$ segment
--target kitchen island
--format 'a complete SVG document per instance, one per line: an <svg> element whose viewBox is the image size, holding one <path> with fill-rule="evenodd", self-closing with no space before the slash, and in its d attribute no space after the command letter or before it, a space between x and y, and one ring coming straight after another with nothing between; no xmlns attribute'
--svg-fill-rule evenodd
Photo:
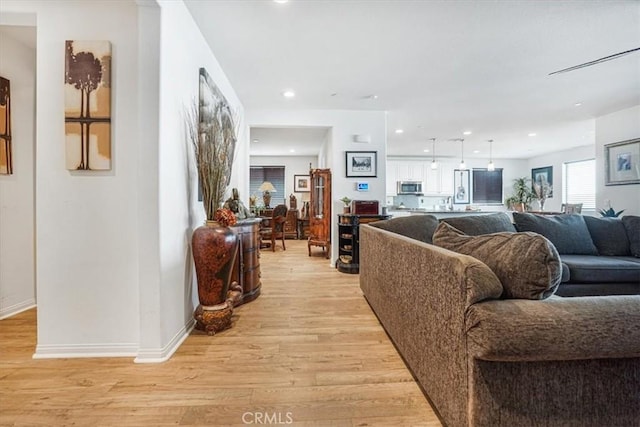
<svg viewBox="0 0 640 427"><path fill-rule="evenodd" d="M388 207L388 213L394 217L400 217L404 216L425 214L432 215L439 219L444 218L455 217L463 215L481 215L494 213L498 211L463 210L465 209L453 210L437 210L422 208L406 208Z"/></svg>

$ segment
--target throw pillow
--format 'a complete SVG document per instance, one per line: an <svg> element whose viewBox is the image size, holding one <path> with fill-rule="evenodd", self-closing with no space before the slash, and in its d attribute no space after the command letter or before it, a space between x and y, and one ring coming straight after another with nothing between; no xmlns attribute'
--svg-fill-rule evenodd
<svg viewBox="0 0 640 427"><path fill-rule="evenodd" d="M427 243L431 244L433 234L438 225L438 221L435 216L418 214L410 215L411 216L394 218L387 220L377 221L369 224L373 226Z"/></svg>
<svg viewBox="0 0 640 427"><path fill-rule="evenodd" d="M583 216L592 239L598 251L599 255L612 256L626 256L630 255L630 248L629 241L625 227L621 220L617 218L600 218L588 216Z"/></svg>
<svg viewBox="0 0 640 427"><path fill-rule="evenodd" d="M441 222L445 222L466 234L474 236L499 232L517 232L509 217L506 213L499 212L497 213L478 215L468 215L441 219Z"/></svg>
<svg viewBox="0 0 640 427"><path fill-rule="evenodd" d="M626 230L627 236L629 240L630 246L630 251L632 255L636 257L640 257L640 216L627 215L622 217L622 222Z"/></svg>
<svg viewBox="0 0 640 427"><path fill-rule="evenodd" d="M538 299L543 299L553 295L561 281L562 268L559 256L557 251L551 242L542 236L534 233L510 233L504 232L478 236L468 236L446 223L441 223L437 229L433 237L434 244L453 251L471 256L483 262L494 272L503 285L503 298Z"/></svg>
<svg viewBox="0 0 640 427"><path fill-rule="evenodd" d="M598 251L593 242L583 216L578 214L566 215L536 215L528 213L513 212L513 217L517 231L522 232L534 232L542 235L551 241L560 254L598 255Z"/></svg>

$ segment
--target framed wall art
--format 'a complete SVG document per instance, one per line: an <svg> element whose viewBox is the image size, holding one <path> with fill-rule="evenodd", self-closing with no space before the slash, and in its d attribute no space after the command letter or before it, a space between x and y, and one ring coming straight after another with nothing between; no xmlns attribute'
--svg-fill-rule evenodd
<svg viewBox="0 0 640 427"><path fill-rule="evenodd" d="M377 151L346 151L346 177L377 177Z"/></svg>
<svg viewBox="0 0 640 427"><path fill-rule="evenodd" d="M453 204L470 204L470 171L467 169L454 169L454 191Z"/></svg>
<svg viewBox="0 0 640 427"><path fill-rule="evenodd" d="M67 40L65 46L65 125L66 169L71 170L111 170L111 44L107 41L71 41Z"/></svg>
<svg viewBox="0 0 640 427"><path fill-rule="evenodd" d="M633 139L609 144L605 145L605 185L609 186L614 185L640 184L640 139Z"/></svg>
<svg viewBox="0 0 640 427"><path fill-rule="evenodd" d="M294 192L310 192L310 175L294 175Z"/></svg>
<svg viewBox="0 0 640 427"><path fill-rule="evenodd" d="M10 87L10 82L7 78L0 77L0 175L9 175L13 173L12 164L12 151L11 128L11 110Z"/></svg>
<svg viewBox="0 0 640 427"><path fill-rule="evenodd" d="M531 172L532 187L536 183L542 186L548 183L549 192L547 198L553 198L553 166L548 166L546 167L534 168Z"/></svg>

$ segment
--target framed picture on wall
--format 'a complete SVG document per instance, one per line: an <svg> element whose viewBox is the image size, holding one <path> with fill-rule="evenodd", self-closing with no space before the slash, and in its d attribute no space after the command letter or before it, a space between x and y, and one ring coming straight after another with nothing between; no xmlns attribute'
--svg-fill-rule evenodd
<svg viewBox="0 0 640 427"><path fill-rule="evenodd" d="M346 177L377 177L377 151L346 151Z"/></svg>
<svg viewBox="0 0 640 427"><path fill-rule="evenodd" d="M640 184L640 139L634 139L605 145L605 185L609 186L613 185Z"/></svg>
<svg viewBox="0 0 640 427"><path fill-rule="evenodd" d="M310 192L310 175L294 175L294 192Z"/></svg>
<svg viewBox="0 0 640 427"><path fill-rule="evenodd" d="M454 191L453 204L470 204L470 171L467 169L454 169Z"/></svg>
<svg viewBox="0 0 640 427"><path fill-rule="evenodd" d="M532 186L536 183L544 187L544 183L548 184L550 190L546 198L553 198L553 166L548 166L546 167L536 168L532 169L531 174ZM535 192L535 188L533 191Z"/></svg>

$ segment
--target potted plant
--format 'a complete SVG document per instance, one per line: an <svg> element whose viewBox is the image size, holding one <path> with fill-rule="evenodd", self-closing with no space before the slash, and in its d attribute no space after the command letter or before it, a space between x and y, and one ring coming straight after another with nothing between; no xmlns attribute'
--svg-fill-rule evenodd
<svg viewBox="0 0 640 427"><path fill-rule="evenodd" d="M513 188L514 192L512 196L508 197L505 201L508 208L517 211L522 212L530 209L531 202L536 199L536 197L532 189L530 178L524 177L514 179Z"/></svg>
<svg viewBox="0 0 640 427"><path fill-rule="evenodd" d="M192 237L192 251L196 270L199 304L195 311L196 328L204 331L211 335L229 326L234 303L242 295L242 290L235 286L230 291L229 287L231 272L235 260L238 244L238 237L229 227L237 222L235 216L229 209L222 208L225 193L230 180L236 140L233 118L229 107L223 100L214 105L193 104L187 115L187 126L189 138L193 148L206 218L205 224L194 230Z"/></svg>
<svg viewBox="0 0 640 427"><path fill-rule="evenodd" d="M534 197L538 200L540 206L540 210L543 211L545 202L547 198L551 196L553 188L546 180L542 180L539 182L533 182Z"/></svg>
<svg viewBox="0 0 640 427"><path fill-rule="evenodd" d="M340 199L344 204L343 211L344 214L349 214L350 212L350 204L352 200L346 196Z"/></svg>

